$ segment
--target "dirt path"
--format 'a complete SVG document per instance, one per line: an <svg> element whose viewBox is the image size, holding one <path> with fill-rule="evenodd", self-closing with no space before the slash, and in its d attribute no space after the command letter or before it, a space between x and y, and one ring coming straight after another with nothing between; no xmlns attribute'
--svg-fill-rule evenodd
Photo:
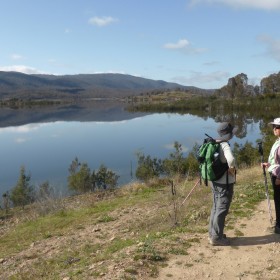
<svg viewBox="0 0 280 280"><path fill-rule="evenodd" d="M224 247L208 245L207 235L196 235L201 241L194 245L188 250L189 254L186 256L177 256L169 260L168 266L160 270L159 279L163 280L168 279L174 279L178 280L183 279L193 279L197 280L206 279L220 280L243 279L249 280L263 279L261 280L279 279L280 271L279 261L280 259L280 235L274 234L270 225L266 201L263 201L260 205L252 218L241 220L235 227L235 231L230 231L226 232L231 242L231 246ZM236 232L237 228L244 235L240 237L236 237Z"/></svg>

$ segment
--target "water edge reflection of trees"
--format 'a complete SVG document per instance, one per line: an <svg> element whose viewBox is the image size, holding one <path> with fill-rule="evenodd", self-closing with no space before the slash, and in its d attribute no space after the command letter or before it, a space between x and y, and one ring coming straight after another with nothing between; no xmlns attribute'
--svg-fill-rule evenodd
<svg viewBox="0 0 280 280"><path fill-rule="evenodd" d="M226 99L215 96L206 96L180 100L170 103L163 102L159 103L148 102L142 103L131 104L126 108L131 111L150 112L167 112L183 114L190 114L205 119L211 118L215 120L215 122L220 122L229 121L238 127L237 138L246 138L248 131L248 125L255 123L259 123L261 133L263 139L269 140L271 133L269 129L268 123L279 116L280 102L280 96L275 94L265 95L235 99Z"/></svg>

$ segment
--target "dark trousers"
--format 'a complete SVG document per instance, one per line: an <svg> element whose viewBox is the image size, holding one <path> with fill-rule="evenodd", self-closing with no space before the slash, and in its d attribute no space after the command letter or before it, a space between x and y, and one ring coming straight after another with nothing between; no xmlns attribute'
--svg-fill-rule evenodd
<svg viewBox="0 0 280 280"><path fill-rule="evenodd" d="M280 226L280 185L275 185L276 176L271 176L271 180L273 189L273 195L275 208L276 220L276 224L279 228Z"/></svg>
<svg viewBox="0 0 280 280"><path fill-rule="evenodd" d="M224 232L225 220L229 210L233 195L233 184L223 185L225 184L218 184L214 182L212 182L211 187L213 195L213 202L210 219L209 224L209 235L213 240L222 238Z"/></svg>

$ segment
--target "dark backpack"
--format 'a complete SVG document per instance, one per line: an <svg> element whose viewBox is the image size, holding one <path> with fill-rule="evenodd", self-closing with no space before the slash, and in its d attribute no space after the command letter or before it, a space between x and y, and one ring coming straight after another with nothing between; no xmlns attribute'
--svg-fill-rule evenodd
<svg viewBox="0 0 280 280"><path fill-rule="evenodd" d="M223 175L228 169L228 164L226 163L221 162L220 157L220 143L222 142L218 142L214 139L208 135L206 134L207 138L205 139L204 140L203 144L199 147L197 157L200 164L199 166L200 174L206 186L208 185L208 181L215 181L221 178Z"/></svg>

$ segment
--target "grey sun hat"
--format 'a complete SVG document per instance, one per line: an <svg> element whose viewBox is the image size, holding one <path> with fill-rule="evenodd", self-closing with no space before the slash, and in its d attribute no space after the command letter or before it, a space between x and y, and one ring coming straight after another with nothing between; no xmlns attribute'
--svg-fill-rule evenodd
<svg viewBox="0 0 280 280"><path fill-rule="evenodd" d="M275 118L274 121L269 123L270 124L280 126L280 118Z"/></svg>
<svg viewBox="0 0 280 280"><path fill-rule="evenodd" d="M238 128L232 125L228 122L222 122L224 123L220 123L220 125L218 127L217 131L219 135L220 136L218 140L225 141L227 141L231 139L236 133L238 129Z"/></svg>

